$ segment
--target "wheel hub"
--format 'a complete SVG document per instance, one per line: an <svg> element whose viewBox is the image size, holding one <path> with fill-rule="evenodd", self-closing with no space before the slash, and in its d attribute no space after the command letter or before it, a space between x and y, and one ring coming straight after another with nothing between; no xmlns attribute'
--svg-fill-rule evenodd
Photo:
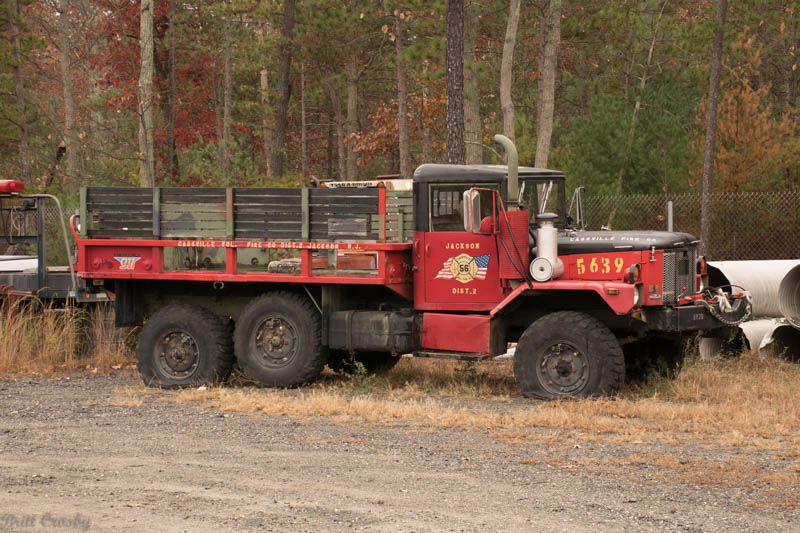
<svg viewBox="0 0 800 533"><path fill-rule="evenodd" d="M285 318L278 316L270 316L263 320L255 332L255 344L259 352L262 363L270 367L278 367L286 365L294 356L297 348L298 334L293 324Z"/></svg>
<svg viewBox="0 0 800 533"><path fill-rule="evenodd" d="M174 378L183 378L192 373L197 368L199 361L199 350L198 345L193 336L184 331L178 330L166 333L157 345L158 360L161 367L166 373Z"/></svg>
<svg viewBox="0 0 800 533"><path fill-rule="evenodd" d="M570 395L579 391L586 385L589 375L588 359L582 351L570 343L561 342L552 344L544 349L539 367L537 369L541 383L548 392L557 395Z"/></svg>

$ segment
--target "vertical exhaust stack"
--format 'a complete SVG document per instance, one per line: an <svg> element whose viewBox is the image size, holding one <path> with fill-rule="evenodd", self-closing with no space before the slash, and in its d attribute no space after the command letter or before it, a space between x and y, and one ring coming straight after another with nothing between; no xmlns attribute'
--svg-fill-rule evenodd
<svg viewBox="0 0 800 533"><path fill-rule="evenodd" d="M507 211L500 212L498 216L498 225L500 245L501 250L499 254L499 276L503 279L522 279L527 277L526 273L530 253L528 240L529 212L520 210L519 201L518 166L518 155L514 143L504 135L498 134L494 136L495 142L502 145L506 151L508 172L507 191Z"/></svg>
<svg viewBox="0 0 800 533"><path fill-rule="evenodd" d="M514 143L507 137L501 134L496 134L493 139L505 149L507 160L508 173L507 192L507 199L506 203L510 211L519 211L519 193L518 170L518 154Z"/></svg>

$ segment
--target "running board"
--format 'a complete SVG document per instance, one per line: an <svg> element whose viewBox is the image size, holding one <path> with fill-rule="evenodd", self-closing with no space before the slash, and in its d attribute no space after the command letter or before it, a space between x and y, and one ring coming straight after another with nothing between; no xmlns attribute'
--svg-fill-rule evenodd
<svg viewBox="0 0 800 533"><path fill-rule="evenodd" d="M435 351L416 351L411 354L415 357L445 359L465 361L470 361L487 359L491 358L489 354L481 353L457 352Z"/></svg>

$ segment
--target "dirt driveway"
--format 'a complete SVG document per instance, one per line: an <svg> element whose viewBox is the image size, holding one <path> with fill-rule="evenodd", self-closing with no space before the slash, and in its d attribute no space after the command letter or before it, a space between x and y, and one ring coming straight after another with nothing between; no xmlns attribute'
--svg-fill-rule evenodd
<svg viewBox="0 0 800 533"><path fill-rule="evenodd" d="M120 401L120 392L140 389L139 381L130 373L107 377L72 376L68 378L0 380L0 530L21 531L493 531L776 531L800 530L798 512L762 504L761 493L736 484L692 483L692 478L665 474L664 445L576 441L550 430L540 432L541 438L499 438L489 432L448 429L403 422L383 424L323 417L288 417L222 411L199 402L177 402L175 392L143 392L133 401ZM689 444L669 447L670 456L694 466L741 453L734 449L715 449ZM776 458L754 449L746 452L748 462L768 469Z"/></svg>

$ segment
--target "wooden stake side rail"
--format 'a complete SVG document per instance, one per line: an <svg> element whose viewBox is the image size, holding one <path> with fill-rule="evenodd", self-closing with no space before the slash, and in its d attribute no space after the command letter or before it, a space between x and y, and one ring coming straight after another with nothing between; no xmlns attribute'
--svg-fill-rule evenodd
<svg viewBox="0 0 800 533"><path fill-rule="evenodd" d="M144 188L130 187L90 187L81 189L81 238L213 239L271 241L361 240L376 242L410 242L412 230L412 191L390 191L377 187L326 189L167 187Z"/></svg>
<svg viewBox="0 0 800 533"><path fill-rule="evenodd" d="M223 282L259 282L385 285L404 295L411 296L410 250L413 231L411 191L389 191L378 187L339 189L177 188L91 187L81 189L80 238L73 226L79 250L78 274L83 278L174 280Z"/></svg>

